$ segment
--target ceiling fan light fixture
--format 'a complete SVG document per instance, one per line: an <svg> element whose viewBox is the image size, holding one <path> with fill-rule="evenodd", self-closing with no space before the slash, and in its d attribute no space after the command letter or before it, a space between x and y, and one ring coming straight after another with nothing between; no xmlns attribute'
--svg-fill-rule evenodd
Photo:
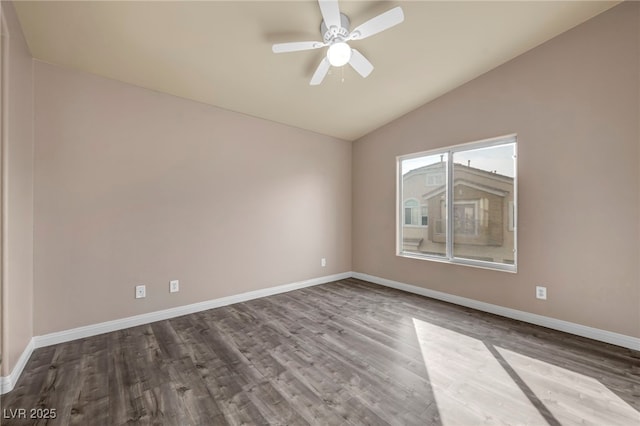
<svg viewBox="0 0 640 426"><path fill-rule="evenodd" d="M398 6L372 18L350 31L350 19L339 11L338 0L318 0L322 19L320 26L320 32L322 36L322 42L306 41L282 43L272 45L272 52L278 53L317 49L328 46L325 56L318 66L309 83L312 87L321 84L331 67L341 67L348 64L361 76L365 78L372 72L374 68L370 61L357 50L350 47L347 42L354 40L361 40L377 34L403 22L404 16L402 8Z"/></svg>
<svg viewBox="0 0 640 426"><path fill-rule="evenodd" d="M347 43L343 42L336 42L329 47L327 53L327 57L331 65L335 67L340 67L345 65L350 62L352 51L350 47Z"/></svg>

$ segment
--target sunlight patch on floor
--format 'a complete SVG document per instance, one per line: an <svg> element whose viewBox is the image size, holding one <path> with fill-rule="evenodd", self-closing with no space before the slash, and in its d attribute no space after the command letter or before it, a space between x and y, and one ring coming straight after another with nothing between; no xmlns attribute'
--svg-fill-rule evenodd
<svg viewBox="0 0 640 426"><path fill-rule="evenodd" d="M498 351L558 420L563 424L586 424L590 423L596 425L640 425L640 413L601 383L594 378L583 375L561 367L502 348L497 348Z"/></svg>
<svg viewBox="0 0 640 426"><path fill-rule="evenodd" d="M481 341L453 331L418 320L414 318L414 325L419 343L441 417L443 426L478 424L519 424L538 425L547 423L542 416L487 348Z"/></svg>
<svg viewBox="0 0 640 426"><path fill-rule="evenodd" d="M567 425L571 424L614 425L640 424L640 414L596 379L508 350L488 344L469 336L413 318L413 323L441 418L444 426L475 424L528 425Z"/></svg>

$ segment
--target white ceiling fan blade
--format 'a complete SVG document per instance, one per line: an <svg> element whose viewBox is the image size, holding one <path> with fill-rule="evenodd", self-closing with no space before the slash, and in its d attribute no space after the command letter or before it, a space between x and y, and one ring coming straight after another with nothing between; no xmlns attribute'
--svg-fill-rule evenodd
<svg viewBox="0 0 640 426"><path fill-rule="evenodd" d="M326 56L325 56L319 65L311 79L310 85L317 85L321 84L321 83L328 72L330 67L330 64Z"/></svg>
<svg viewBox="0 0 640 426"><path fill-rule="evenodd" d="M356 49L352 49L352 54L349 63L355 71L359 73L362 77L366 78L370 74L374 68L372 64L358 51Z"/></svg>
<svg viewBox="0 0 640 426"><path fill-rule="evenodd" d="M341 25L341 20L338 2L337 0L318 0L322 16L327 28L334 26L339 28Z"/></svg>
<svg viewBox="0 0 640 426"><path fill-rule="evenodd" d="M326 44L322 42L312 41L303 41L301 42L293 42L274 44L272 47L272 51L275 53L282 53L300 51L304 50L308 50L320 48L326 46Z"/></svg>
<svg viewBox="0 0 640 426"><path fill-rule="evenodd" d="M404 15L401 7L396 7L369 20L354 29L350 34L348 38L350 40L357 40L369 37L394 26L404 21Z"/></svg>

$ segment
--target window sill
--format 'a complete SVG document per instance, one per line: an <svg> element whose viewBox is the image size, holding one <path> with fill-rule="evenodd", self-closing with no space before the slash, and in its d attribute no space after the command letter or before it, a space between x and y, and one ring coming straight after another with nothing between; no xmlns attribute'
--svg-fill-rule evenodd
<svg viewBox="0 0 640 426"><path fill-rule="evenodd" d="M405 252L404 251L397 253L397 256L412 259L422 260L466 266L488 270L489 270L513 273L517 273L517 264L503 264L492 262L472 260L473 259L454 258L449 258L442 256L429 255L412 252Z"/></svg>

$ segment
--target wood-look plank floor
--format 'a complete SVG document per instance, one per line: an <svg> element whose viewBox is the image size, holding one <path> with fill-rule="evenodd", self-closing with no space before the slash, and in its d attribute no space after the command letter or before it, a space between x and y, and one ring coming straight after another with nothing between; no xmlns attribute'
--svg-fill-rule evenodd
<svg viewBox="0 0 640 426"><path fill-rule="evenodd" d="M51 425L264 425L385 425L568 424L640 425L640 353L352 279L335 282L35 350L14 390L2 398L2 425L46 424ZM55 409L56 419L15 419L16 409Z"/></svg>

